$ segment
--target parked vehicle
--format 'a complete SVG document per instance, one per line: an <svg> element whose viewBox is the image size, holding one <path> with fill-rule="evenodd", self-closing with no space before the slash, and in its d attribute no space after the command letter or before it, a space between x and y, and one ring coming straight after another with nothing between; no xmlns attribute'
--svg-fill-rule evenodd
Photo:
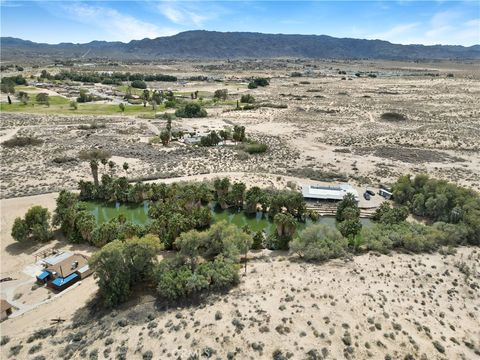
<svg viewBox="0 0 480 360"><path fill-rule="evenodd" d="M366 201L367 199L367 201L371 199L371 197L369 193L367 192L366 191L363 195L365 199Z"/></svg>
<svg viewBox="0 0 480 360"><path fill-rule="evenodd" d="M367 189L366 192L367 193L371 196L375 196L375 192L373 190L369 189Z"/></svg>

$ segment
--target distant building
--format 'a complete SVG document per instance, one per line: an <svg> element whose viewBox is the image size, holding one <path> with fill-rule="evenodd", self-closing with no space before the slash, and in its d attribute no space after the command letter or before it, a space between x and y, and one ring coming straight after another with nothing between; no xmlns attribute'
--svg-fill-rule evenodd
<svg viewBox="0 0 480 360"><path fill-rule="evenodd" d="M306 200L329 201L341 201L347 194L351 193L354 197L357 202L359 201L359 196L357 190L348 184L343 184L336 186L306 185L302 186L302 192L303 196Z"/></svg>
<svg viewBox="0 0 480 360"><path fill-rule="evenodd" d="M11 304L7 301L3 299L1 299L0 302L0 310L1 314L0 317L0 321L2 321L8 318L8 316L12 314L12 310L13 308Z"/></svg>
<svg viewBox="0 0 480 360"><path fill-rule="evenodd" d="M36 277L38 283L45 284L54 290L61 291L72 285L78 281L90 275L93 271L89 268L88 259L86 256L79 254L75 254L68 252L64 252L49 257L42 260L42 263L45 269Z"/></svg>

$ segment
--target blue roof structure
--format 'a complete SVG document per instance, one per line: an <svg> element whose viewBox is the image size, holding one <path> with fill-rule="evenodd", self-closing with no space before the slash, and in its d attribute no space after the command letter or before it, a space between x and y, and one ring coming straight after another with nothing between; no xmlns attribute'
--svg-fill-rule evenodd
<svg viewBox="0 0 480 360"><path fill-rule="evenodd" d="M37 276L37 279L42 280L44 280L51 274L47 271L43 271L42 273Z"/></svg>
<svg viewBox="0 0 480 360"><path fill-rule="evenodd" d="M73 273L64 278L60 277L58 277L52 281L52 284L56 286L60 287L65 284L79 277L80 276L76 273Z"/></svg>

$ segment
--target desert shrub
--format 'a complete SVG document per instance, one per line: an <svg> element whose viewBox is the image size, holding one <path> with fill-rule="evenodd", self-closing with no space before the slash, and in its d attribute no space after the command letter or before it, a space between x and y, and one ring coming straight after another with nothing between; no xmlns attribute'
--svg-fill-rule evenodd
<svg viewBox="0 0 480 360"><path fill-rule="evenodd" d="M153 359L153 352L149 350L145 351L142 355L142 359L145 360L149 360Z"/></svg>
<svg viewBox="0 0 480 360"><path fill-rule="evenodd" d="M302 73L298 72L293 72L289 75L292 77L302 77Z"/></svg>
<svg viewBox="0 0 480 360"><path fill-rule="evenodd" d="M403 121L407 120L406 116L402 114L394 112L386 112L381 115L381 119L385 121Z"/></svg>
<svg viewBox="0 0 480 360"><path fill-rule="evenodd" d="M461 223L459 224L453 224L441 222L438 222L433 225L435 229L439 230L438 241L440 245L447 246L455 246L467 244L469 233L468 229L466 225Z"/></svg>
<svg viewBox="0 0 480 360"><path fill-rule="evenodd" d="M437 230L432 227L416 224L409 224L407 232L403 235L403 247L407 250L414 252L430 252L438 248L439 245L438 240L442 234Z"/></svg>
<svg viewBox="0 0 480 360"><path fill-rule="evenodd" d="M296 253L302 258L308 261L324 261L332 258L336 258L344 255L346 251L348 243L338 230L335 229L324 224L319 224L317 225L311 225L301 232L298 237L291 242L290 249L292 252Z"/></svg>
<svg viewBox="0 0 480 360"><path fill-rule="evenodd" d="M245 94L241 96L240 102L242 103L253 104L255 101L255 99L253 95L249 94Z"/></svg>
<svg viewBox="0 0 480 360"><path fill-rule="evenodd" d="M256 154L263 153L267 151L268 147L266 144L260 143L252 142L250 143L245 145L243 149L244 149L244 151L250 154Z"/></svg>
<svg viewBox="0 0 480 360"><path fill-rule="evenodd" d="M78 127L78 129L83 130L92 130L97 129L106 128L106 124L105 123L101 123L93 122L89 124L80 124Z"/></svg>
<svg viewBox="0 0 480 360"><path fill-rule="evenodd" d="M147 87L146 83L144 81L140 80L134 80L131 82L131 86L134 88L142 89L146 89Z"/></svg>
<svg viewBox="0 0 480 360"><path fill-rule="evenodd" d="M381 253L386 254L392 249L393 243L388 234L385 230L384 226L377 225L370 228L366 228L362 229L361 236L363 240L363 245L366 250L373 251L377 251Z"/></svg>
<svg viewBox="0 0 480 360"><path fill-rule="evenodd" d="M11 139L7 140L2 143L3 146L11 148L16 147L35 146L43 144L43 140L36 138L32 136L18 137L16 136Z"/></svg>
<svg viewBox="0 0 480 360"><path fill-rule="evenodd" d="M23 347L23 345L19 344L20 345L15 345L11 347L10 348L10 356L17 356L20 352Z"/></svg>
<svg viewBox="0 0 480 360"><path fill-rule="evenodd" d="M227 99L228 95L228 90L226 89L219 89L214 92L213 98L216 100L221 100L225 101Z"/></svg>
<svg viewBox="0 0 480 360"><path fill-rule="evenodd" d="M265 87L269 85L269 80L265 78L259 77L260 78L255 78L254 80L250 82L248 87L251 88L253 87L250 86L254 86L253 88L260 87Z"/></svg>
<svg viewBox="0 0 480 360"><path fill-rule="evenodd" d="M390 203L384 201L380 206L375 212L371 220L377 221L381 223L388 224L397 224L405 221L408 216L409 212L407 207L403 206L394 208L391 207Z"/></svg>
<svg viewBox="0 0 480 360"><path fill-rule="evenodd" d="M212 130L208 135L204 136L201 137L200 142L201 146L208 146L206 147L214 146L218 145L218 144L221 140L220 136L218 135L216 131Z"/></svg>
<svg viewBox="0 0 480 360"><path fill-rule="evenodd" d="M258 250L263 248L264 235L262 231L257 231L253 236L252 250Z"/></svg>
<svg viewBox="0 0 480 360"><path fill-rule="evenodd" d="M9 344L10 338L10 337L5 335L1 337L0 342L0 346L3 346L7 344L8 342Z"/></svg>
<svg viewBox="0 0 480 360"><path fill-rule="evenodd" d="M33 345L28 351L29 354L33 354L41 350L42 349L42 345L40 342L39 344Z"/></svg>
<svg viewBox="0 0 480 360"><path fill-rule="evenodd" d="M205 262L192 269L192 267L185 265L179 265L179 259L161 261L157 269L157 289L159 296L170 301L174 301L187 298L193 296L197 296L206 291L226 289L239 283L238 269L237 265L230 259L220 256L210 262Z"/></svg>
<svg viewBox="0 0 480 360"><path fill-rule="evenodd" d="M285 236L279 235L276 232L274 233L269 234L265 240L265 248L266 248L270 250L288 250L290 245L290 241L292 240L292 236Z"/></svg>
<svg viewBox="0 0 480 360"><path fill-rule="evenodd" d="M170 100L168 100L164 102L165 108L175 108L177 104L177 101L174 99Z"/></svg>
<svg viewBox="0 0 480 360"><path fill-rule="evenodd" d="M198 75L194 76L191 76L187 79L190 81L208 81L208 76Z"/></svg>
<svg viewBox="0 0 480 360"><path fill-rule="evenodd" d="M55 328L46 328L38 330L37 330L31 335L27 338L27 343L30 343L36 340L41 339L45 339L48 337L52 337L57 334L57 329Z"/></svg>
<svg viewBox="0 0 480 360"><path fill-rule="evenodd" d="M80 89L79 96L76 100L79 103L84 103L93 101L94 99L93 95L89 94L86 89Z"/></svg>
<svg viewBox="0 0 480 360"><path fill-rule="evenodd" d="M288 106L287 104L283 104L267 103L262 103L256 106L260 107L275 108L280 109L284 109L288 108Z"/></svg>
<svg viewBox="0 0 480 360"><path fill-rule="evenodd" d="M430 252L435 250L444 244L448 246L449 236L452 236L451 241L459 240L458 234L463 235L465 230L457 229L452 229L450 234L442 231L442 225L434 226L429 226L413 223L404 222L397 224L379 224L367 229L362 230L362 239L367 250L374 250L385 253L392 248L402 248L409 251L418 253L425 252Z"/></svg>
<svg viewBox="0 0 480 360"><path fill-rule="evenodd" d="M49 222L50 218L50 214L47 208L44 208L40 206L34 206L29 209L25 215L24 219L17 217L14 222L11 233L12 237L17 241L21 242L32 241L46 241L51 239L52 234Z"/></svg>
<svg viewBox="0 0 480 360"><path fill-rule="evenodd" d="M40 104L48 104L49 102L49 97L48 93L38 93L36 96L36 102Z"/></svg>
<svg viewBox="0 0 480 360"><path fill-rule="evenodd" d="M206 117L207 113L205 109L203 109L201 105L197 103L188 103L183 107L179 109L176 110L175 114L177 117L188 118L195 118Z"/></svg>
<svg viewBox="0 0 480 360"><path fill-rule="evenodd" d="M256 109L256 106L252 104L247 104L245 105L239 109L243 110L252 110Z"/></svg>

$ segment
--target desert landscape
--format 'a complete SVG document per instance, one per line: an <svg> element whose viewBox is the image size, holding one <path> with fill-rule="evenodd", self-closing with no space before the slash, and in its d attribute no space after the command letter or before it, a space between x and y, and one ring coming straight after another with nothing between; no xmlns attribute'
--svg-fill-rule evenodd
<svg viewBox="0 0 480 360"><path fill-rule="evenodd" d="M54 12L49 2L2 2L0 128L0 358L13 360L88 359L196 360L203 359L266 359L281 360L360 359L407 360L480 359L480 49L477 17L471 3L420 2L373 4L366 2L228 2L57 2ZM330 17L343 24L335 36L320 35L316 23L328 25ZM383 26L385 21L397 25L389 30L363 32L367 25ZM10 19L32 14L22 29ZM41 39L29 27L34 23L43 30ZM228 20L224 27L202 25ZM237 17L249 27L238 30ZM395 17L382 11L396 7Z"/></svg>
<svg viewBox="0 0 480 360"><path fill-rule="evenodd" d="M258 61L254 63L239 61L233 64L217 63L200 66L183 62L161 67L163 72L186 80L199 72L204 76L222 81L184 82L180 85L168 84L168 88L177 93L189 94L197 90L203 94L209 114L208 118L172 120L173 129L200 134L236 125L245 126L248 136L268 144L269 149L261 159L247 156L234 146L221 146L213 149L185 146L180 142L172 142L169 147L149 143L150 139L165 129L166 120L159 118L148 119L143 116L107 115L94 116L78 115L65 104L64 110L69 116L40 113L57 111L53 105L44 109L25 109L33 114L10 113L2 118L2 142L16 136L33 136L43 141L41 146L26 148L3 148L2 177L3 197L15 197L57 191L63 188L75 189L77 180L88 176L89 166L76 157L80 150L95 147L110 151L116 164L129 163L129 178L141 180L225 172L262 172L328 180L329 176L349 178L363 185L387 183L404 173L426 173L477 189L480 185L478 114L476 99L480 92L478 65L472 64L439 63L434 64L326 62L304 61L296 63L287 62L279 71L278 61ZM259 107L251 110L235 111L235 100L247 92L254 96ZM248 78L264 75L270 79L269 87L247 90ZM207 103L218 89L227 89L231 105ZM131 71L153 71L156 65L124 69ZM375 74L376 78L354 75L358 72ZM389 113L401 114L401 119L388 118ZM104 127L89 129L88 125L96 123ZM148 116L153 117L162 113L150 110ZM294 72L307 73L300 77L291 77ZM105 66L91 70L106 71ZM43 89L25 91L33 94ZM233 84L228 81L232 78L239 79Z"/></svg>
<svg viewBox="0 0 480 360"><path fill-rule="evenodd" d="M36 255L50 248L93 254L94 246L66 244L61 240L27 249L14 242L10 234L14 219L33 205L41 205L53 212L60 189L77 190L77 181L91 177L90 164L78 158L79 151L97 147L110 152L117 167L114 171L122 174L121 164L127 161L129 181L168 182L212 179L223 175L251 186L283 189L293 182L298 187L307 183L350 181L360 188L390 183L403 173L428 173L478 190L480 185L479 118L475 100L480 92L480 74L476 65L452 63L422 64L378 62L239 61L234 63L216 62L201 67L193 63L179 62L162 66L163 71L185 80L199 72L214 81L171 83L173 92L202 92L204 99L213 98L214 90L227 88L229 103L207 105L208 117L191 119L173 118L171 128L188 133L203 134L235 125L245 126L248 136L269 146L263 155L249 155L234 143L213 147L195 147L183 141L173 141L167 146L150 141L168 125L158 112L145 115L78 115L67 109L65 114L2 111L2 142L18 136L31 136L41 140L41 146L2 147L2 278L11 277L16 280L2 284L2 294L23 313L2 323L2 355L12 358L48 358L51 353L63 358L271 358L428 358L471 359L478 355L478 268L480 256L476 248L460 248L454 253L422 255L392 254L388 256L372 253L319 265L302 263L290 258L286 252L266 250L251 253L247 273L237 288L224 295L212 295L203 302L167 308L141 288L136 289L138 296L112 313L99 309L94 300L98 285L92 277L58 295L34 285L34 279L26 271ZM235 110L235 100L247 92L253 95L257 104L267 104L250 110ZM261 75L270 78L269 87L248 90L248 78ZM375 73L376 77L354 76L359 72ZM48 323L57 317L67 321L54 325ZM156 67L151 65L132 69L139 72ZM389 118L383 114L401 114L403 118Z"/></svg>

